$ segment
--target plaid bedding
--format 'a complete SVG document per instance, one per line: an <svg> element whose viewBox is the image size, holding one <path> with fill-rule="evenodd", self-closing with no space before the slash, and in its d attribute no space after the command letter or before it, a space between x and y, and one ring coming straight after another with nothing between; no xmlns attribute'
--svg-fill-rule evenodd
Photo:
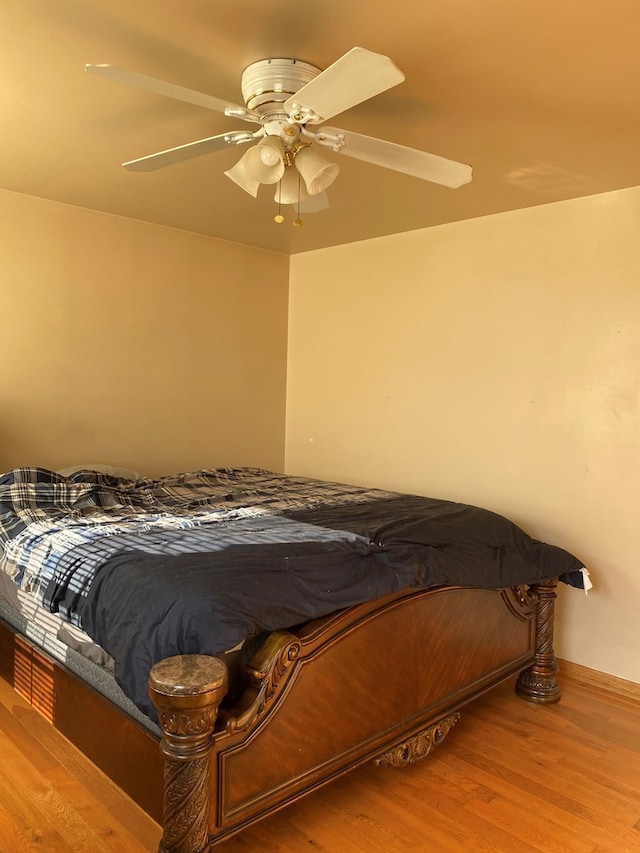
<svg viewBox="0 0 640 853"><path fill-rule="evenodd" d="M0 476L0 545L14 538L30 524L39 521L64 520L74 524L95 524L107 520L134 518L143 520L147 514L152 520L159 514L171 513L193 517L206 510L254 509L258 507L274 511L312 506L317 503L334 504L352 500L363 501L396 493L380 490L282 475L255 468L222 468L168 476L156 480L144 479L133 481L87 470L79 471L69 477L39 467L21 467Z"/></svg>
<svg viewBox="0 0 640 853"><path fill-rule="evenodd" d="M156 479L127 480L92 471L80 471L67 478L53 471L35 467L17 468L0 477L0 544L2 548L1 568L46 607L74 624L79 624L77 609L79 597L85 596L94 574L109 556L130 549L152 554L200 553L216 551L247 540L257 543L303 541L312 533L306 525L296 525L277 516L286 510L306 509L318 504L326 506L379 499L395 494L386 491L285 476L254 468L204 470ZM313 529L313 537L335 539L335 532ZM75 595L62 600L59 591L70 587ZM271 516L268 525L263 516Z"/></svg>

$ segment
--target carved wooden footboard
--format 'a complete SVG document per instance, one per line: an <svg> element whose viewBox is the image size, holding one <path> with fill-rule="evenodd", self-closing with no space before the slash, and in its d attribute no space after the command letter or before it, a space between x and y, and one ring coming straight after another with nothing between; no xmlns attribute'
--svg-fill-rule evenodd
<svg viewBox="0 0 640 853"><path fill-rule="evenodd" d="M0 621L0 674L164 827L163 853L198 853L365 761L402 766L427 754L448 734L464 704L509 676L520 673L515 690L530 701L549 703L559 699L553 643L555 581L501 591L453 588L406 592L321 619L297 630L272 633L250 663L238 701L225 697L227 668L219 659L200 656L160 662L152 672L150 690L158 708L164 733L161 744L122 711L8 625Z"/></svg>
<svg viewBox="0 0 640 853"><path fill-rule="evenodd" d="M532 701L551 703L559 699L553 643L553 615L556 581L530 586L500 591L456 588L405 592L318 620L295 631L273 633L246 669L246 687L239 701L229 708L219 709L226 687L226 668L218 659L195 656L172 658L153 667L149 691L160 712L165 760L164 833L161 853L198 853L367 760L399 766L427 755L446 735L459 717L459 707L520 670L517 693Z"/></svg>

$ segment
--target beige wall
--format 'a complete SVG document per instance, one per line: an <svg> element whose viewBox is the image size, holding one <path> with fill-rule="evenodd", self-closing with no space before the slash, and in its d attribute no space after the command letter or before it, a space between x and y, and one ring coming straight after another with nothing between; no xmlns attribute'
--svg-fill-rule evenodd
<svg viewBox="0 0 640 853"><path fill-rule="evenodd" d="M279 469L283 467L288 275L288 257L209 238L0 190L0 286L2 321L0 349L0 469L31 463L51 467L77 463L106 462L157 474L213 465L258 465Z"/></svg>
<svg viewBox="0 0 640 853"><path fill-rule="evenodd" d="M591 569L595 588L589 596L569 588L561 591L556 647L561 657L640 683L640 523L637 516L640 491L640 267L640 189L633 189L294 256L291 263L286 471L389 487L483 505L508 515L535 536L573 550Z"/></svg>

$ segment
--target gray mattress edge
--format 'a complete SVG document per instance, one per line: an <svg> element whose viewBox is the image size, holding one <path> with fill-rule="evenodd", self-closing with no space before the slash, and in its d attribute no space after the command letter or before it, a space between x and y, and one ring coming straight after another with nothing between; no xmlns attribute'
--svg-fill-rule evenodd
<svg viewBox="0 0 640 853"><path fill-rule="evenodd" d="M161 732L157 725L144 715L124 693L115 680L114 675L98 664L86 658L74 649L66 645L55 636L28 620L20 613L0 598L0 618L34 645L62 664L77 677L89 685L133 719L156 736L160 736Z"/></svg>

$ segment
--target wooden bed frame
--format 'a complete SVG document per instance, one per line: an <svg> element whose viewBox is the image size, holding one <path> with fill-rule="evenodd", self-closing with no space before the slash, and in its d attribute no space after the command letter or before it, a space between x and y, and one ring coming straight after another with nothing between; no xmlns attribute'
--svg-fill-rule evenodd
<svg viewBox="0 0 640 853"><path fill-rule="evenodd" d="M550 704L560 698L553 647L553 621L556 580L501 590L438 588L426 591L409 590L320 619L294 630L272 633L245 668L233 699L227 695L228 668L219 658L191 655L162 660L151 672L148 690L158 709L163 736L160 741L115 706L4 623L0 623L0 674L164 827L160 853L200 853L269 814L366 761L401 766L427 755L458 720L460 707L519 671L516 691L528 700Z"/></svg>

